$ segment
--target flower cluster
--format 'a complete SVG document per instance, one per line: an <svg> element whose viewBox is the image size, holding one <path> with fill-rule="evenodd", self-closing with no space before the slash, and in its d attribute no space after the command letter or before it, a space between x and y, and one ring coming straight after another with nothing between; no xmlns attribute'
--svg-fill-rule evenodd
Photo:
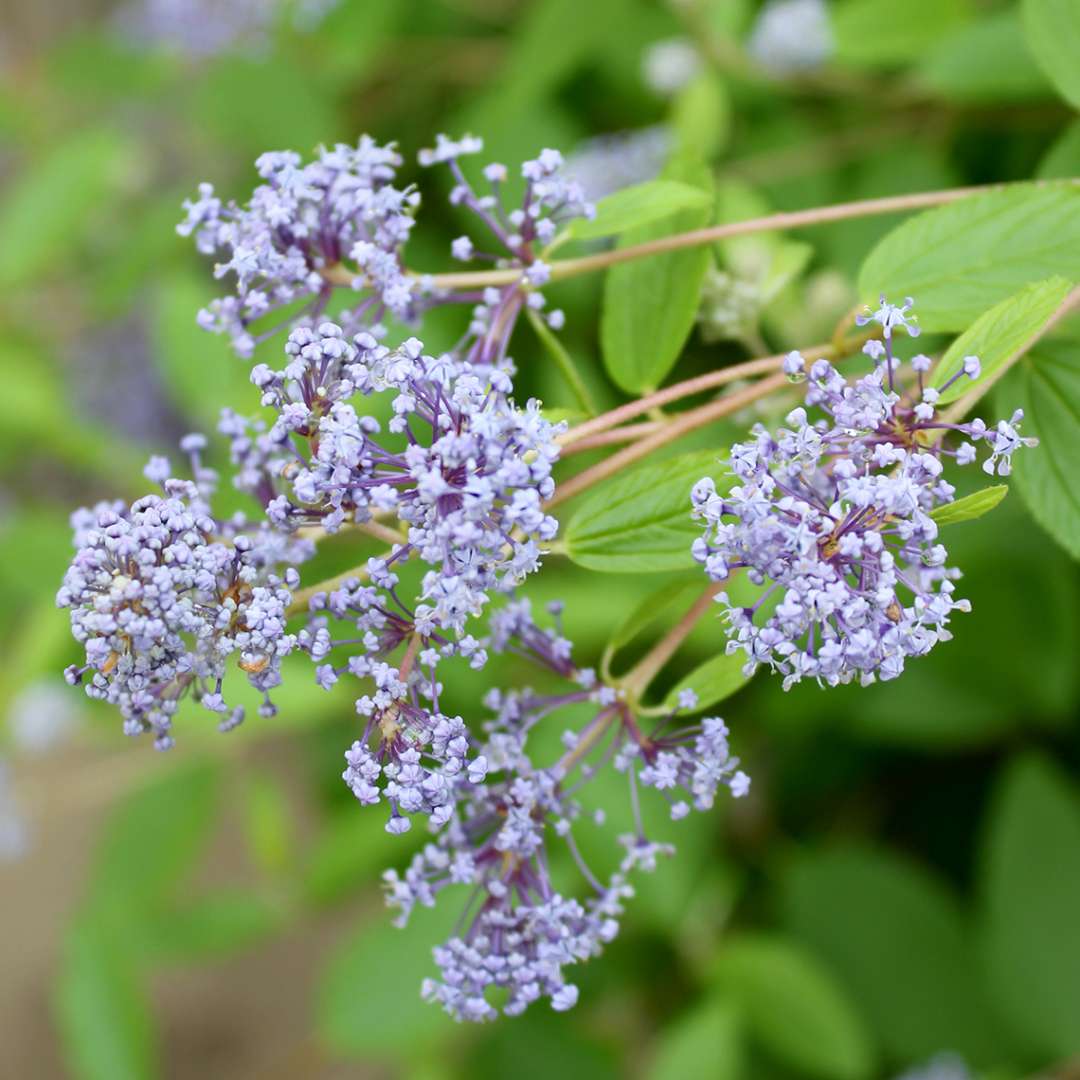
<svg viewBox="0 0 1080 1080"><path fill-rule="evenodd" d="M235 275L237 294L217 299L199 314L200 326L229 335L238 354L249 358L257 343L280 329L280 323L256 337L251 325L272 313L288 312L284 322L318 320L334 289L329 271L345 263L354 268L353 287L369 294L357 305L338 316L354 329L378 323L386 311L403 317L413 301L414 283L401 268L400 251L410 232L419 197L415 191L398 189L393 182L402 160L393 146L381 146L365 135L355 147L343 144L321 149L315 160L305 164L296 152L263 153L255 165L264 182L256 188L247 206L221 202L210 183L200 185L198 198L185 202L186 218L176 229L182 236L193 236L200 253L219 256L215 276Z"/></svg>
<svg viewBox="0 0 1080 1080"><path fill-rule="evenodd" d="M172 746L171 725L181 700L189 691L207 710L220 715L219 729L231 730L245 718L242 705L230 710L221 694L228 664L233 656L251 684L265 694L261 713L273 714L269 693L280 681L280 662L296 645L296 637L286 632L286 614L299 573L292 567L278 574L281 557L297 563L305 556L304 544L285 542L264 526L246 530L243 520L214 521L207 500L210 472L199 465L198 453L206 441L200 436L188 436L183 445L192 454L198 483L172 478L167 460L153 459L147 469L148 478L162 483L163 495L148 495L131 505L105 504L73 514L76 553L57 596L57 606L70 609L73 636L85 649L85 663L67 668L68 683L84 685L88 695L118 705L127 735L151 732L159 750Z"/></svg>
<svg viewBox="0 0 1080 1080"><path fill-rule="evenodd" d="M577 217L591 218L596 213L581 184L565 174L564 159L558 150L543 149L537 158L523 162L520 173L525 182L521 205L509 209L503 190L510 173L502 163L487 163L482 172L490 190L481 196L463 173L459 158L482 151L483 141L470 135L457 142L439 134L435 148L422 151L419 156L421 166L447 165L455 182L449 197L452 204L469 210L484 225L494 252L479 246L466 234L452 241L451 254L462 263L478 260L521 269L521 278L501 288L486 288L474 310L469 332L457 351L473 366L485 368L502 364L515 321L524 303L539 313L547 303L540 289L550 280L550 269L536 249L553 241L559 226ZM553 329L561 329L565 317L559 309L546 313L546 320Z"/></svg>
<svg viewBox="0 0 1080 1080"><path fill-rule="evenodd" d="M729 651L745 651L750 672L762 663L784 675L785 689L807 676L829 685L897 677L908 657L924 655L939 641L948 640L950 614L971 609L969 603L953 596L958 571L949 567L932 511L954 499L956 490L943 476L943 460L951 458L961 465L975 461L978 441L988 442L991 452L983 468L1007 475L1012 452L1035 442L1018 434L1022 412L990 429L980 419L957 425L941 419L936 408L941 392L961 377L978 378L978 358L966 357L962 370L940 389L923 386L930 359L918 355L910 362L915 377L906 391L899 385L899 362L891 351L896 330L919 333L907 309L887 304L883 297L881 307L858 321L879 323L884 340L871 339L863 350L875 361L874 371L850 384L824 359L814 362L807 373L806 405L820 408L826 417L813 421L801 406L787 416L787 426L774 433L757 424L751 440L732 447L730 465L737 484L723 495L707 477L692 489L693 514L706 526L692 551L713 581L723 581L732 572L744 568L753 584L767 586L753 607L740 607L720 593L729 623ZM793 378L803 376L803 358L793 352L784 367ZM955 449L945 448L942 438L952 432L968 438Z"/></svg>
<svg viewBox="0 0 1080 1080"><path fill-rule="evenodd" d="M472 885L475 891L467 926L434 951L442 977L425 981L421 992L457 1019L478 1021L498 1016L487 992L494 987L507 993L502 1012L513 1016L543 997L559 1012L575 1005L579 989L567 979L566 969L595 955L616 936L625 901L633 895L630 873L655 869L658 857L674 849L647 839L638 791L642 784L666 794L676 786L686 789L698 809L708 809L721 782L739 797L750 785L729 753L726 728L717 717L671 730L679 721L673 712L648 736L621 694L572 662L570 644L558 631L537 627L527 601L513 601L494 613L485 646L493 651L510 651L568 682L571 688L547 695L528 690L489 693L487 703L495 712L479 750L486 771L485 784L459 769L456 775L457 799L442 831L416 855L403 876L392 870L384 874L389 902L399 910L398 925L405 925L415 905L432 906L447 886ZM636 831L619 837L622 855L611 873L601 878L586 864L573 834L589 821L577 793L597 774L590 757L601 763L614 757L616 768L626 775ZM535 724L568 706L592 706L595 714L579 729L564 732L565 754L551 766L535 767L526 751L529 733ZM568 858L586 884L588 894L579 899L560 891L552 874L560 857ZM671 804L672 818L683 817L689 808L682 801ZM689 693L682 704L691 709L697 700Z"/></svg>

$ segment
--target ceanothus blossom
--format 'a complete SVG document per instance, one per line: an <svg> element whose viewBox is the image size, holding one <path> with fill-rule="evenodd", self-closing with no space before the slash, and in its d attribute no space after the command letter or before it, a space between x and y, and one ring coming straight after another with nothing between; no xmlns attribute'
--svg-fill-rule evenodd
<svg viewBox="0 0 1080 1080"><path fill-rule="evenodd" d="M938 396L958 379L979 377L979 359L966 357L960 371L940 389L923 386L930 359L920 355L910 361L916 377L907 391L899 385L892 343L898 328L916 337L910 299L900 308L883 301L880 307L857 321L880 324L883 340L870 340L863 349L875 362L875 370L850 384L825 360L814 361L807 374L806 406L826 414L815 421L802 406L789 413L786 426L773 433L756 424L751 440L732 446L729 463L736 483L723 495L709 477L699 481L691 495L694 516L705 522L703 536L693 544L693 554L715 582L740 569L765 590L751 607L741 607L720 592L728 625L728 652L745 651L749 673L762 663L783 675L785 690L806 676L831 686L858 678L863 684L900 675L907 658L926 654L936 643L951 638L948 626L953 611L970 611L970 603L953 595L959 571L949 566L932 511L954 500L956 490L944 477L944 461L951 458L961 465L975 461L977 442L986 442L992 451L982 468L1007 476L1012 452L1037 441L1018 435L1021 412L991 428L979 419L953 425L939 418ZM795 352L783 364L789 375L800 377L805 364ZM942 444L949 433L968 437L954 450Z"/></svg>
<svg viewBox="0 0 1080 1080"><path fill-rule="evenodd" d="M288 323L317 321L334 289L327 272L341 263L354 269L353 288L369 295L337 317L354 330L377 325L385 312L405 317L414 299L415 283L402 268L400 252L413 226L419 194L393 185L401 158L393 146L381 146L365 134L354 147L345 143L319 150L316 159L305 164L300 155L289 151L264 153L255 163L262 181L246 205L223 204L209 183L200 184L197 198L185 202L186 219L176 228L182 236L193 236L200 253L219 256L215 277L235 276L236 294L219 298L198 314L203 328L230 336L237 354L250 358L256 345ZM252 325L272 313L285 314L284 321L256 336Z"/></svg>
<svg viewBox="0 0 1080 1080"><path fill-rule="evenodd" d="M295 329L286 350L291 362L279 373L259 364L251 376L263 391L263 402L279 412L270 438L300 437L308 441L308 455L301 453L290 476L291 497L280 496L267 508L272 520L284 526L318 524L331 533L347 523L366 523L377 517L396 520L402 528L401 540L372 570L391 591L397 583L395 565L416 554L429 568L423 579L420 602L406 614L426 638L436 630L462 632L467 619L481 610L491 591L508 591L539 566L542 544L554 538L558 522L542 508L555 489L550 470L559 453L555 439L560 429L545 420L535 399L520 408L511 400L512 383L503 371L480 374L448 357L431 358L415 338L393 352L365 334L348 343L339 327L325 323L315 331ZM392 395L393 416L384 430L375 418L358 412L349 399L383 393Z"/></svg>
<svg viewBox="0 0 1080 1080"><path fill-rule="evenodd" d="M161 484L163 495L150 494L130 505L104 503L73 515L76 553L57 596L57 606L70 609L73 637L85 647L85 663L67 668L68 683L84 685L88 695L117 705L127 734L153 733L158 750L172 746L171 725L181 700L188 693L220 718L219 729L228 732L244 720L243 706L227 707L222 691L230 660L234 660L252 685L265 693L260 714L273 715L269 692L280 683L280 661L296 646L296 637L286 632L286 613L300 576L292 565L280 573L280 564L300 562L308 553L308 545L274 534L265 524L249 530L242 518L219 523L211 515L208 500L214 475L200 464L199 452L206 443L202 436L187 436L181 447L191 455L196 482L173 478L167 460L155 457L145 469L148 478Z"/></svg>
<svg viewBox="0 0 1080 1080"><path fill-rule="evenodd" d="M573 663L570 644L559 628L540 629L526 600L514 600L492 613L485 649L513 653L566 682L561 692L543 694L527 689L488 692L485 702L495 715L485 726L486 741L479 748L487 773L480 784L462 770L456 772L457 798L441 832L415 856L403 875L392 869L383 874L389 903L399 911L397 925L405 925L415 905L432 907L447 887L468 884L474 891L460 929L433 952L441 977L424 980L422 994L458 1020L484 1021L499 1015L487 992L496 987L506 994L501 1011L514 1016L541 998L559 1012L575 1005L579 988L568 980L567 969L596 955L617 935L625 901L632 896L631 872L654 870L660 857L674 854L672 846L647 839L638 785L660 789L685 788L699 810L710 808L717 788L724 783L738 797L750 784L728 751L726 727L717 718L679 729L677 713L697 705L693 693L684 694L678 708L647 735L620 691ZM577 795L611 759L628 778L627 795L634 817L634 831L618 837L615 868L601 877L588 866L575 839L575 830L605 822L601 810L589 816ZM534 765L526 748L533 726L570 706L589 706L593 718L563 733L564 754L547 768ZM567 856L584 882L585 894L578 898L555 886L551 859ZM671 817L682 818L689 808L681 801L671 805Z"/></svg>
<svg viewBox="0 0 1080 1080"><path fill-rule="evenodd" d="M521 203L511 209L504 194L509 169L501 163L490 163L482 169L489 191L480 195L460 167L459 158L483 151L482 139L467 135L457 142L439 134L435 148L421 151L418 159L422 166L447 165L455 182L450 194L450 204L468 209L483 225L488 238L479 244L467 235L456 238L451 247L452 257L461 262L484 261L501 267L521 269L521 278L501 288L487 288L474 308L469 333L456 351L475 367L501 363L511 329L523 303L539 313L546 304L541 289L550 280L550 267L543 261L542 249L554 239L559 227L578 217L592 218L596 212L579 181L567 175L562 153L549 147L521 165L521 176L525 182ZM549 325L557 331L564 323L563 313L555 309L544 316Z"/></svg>

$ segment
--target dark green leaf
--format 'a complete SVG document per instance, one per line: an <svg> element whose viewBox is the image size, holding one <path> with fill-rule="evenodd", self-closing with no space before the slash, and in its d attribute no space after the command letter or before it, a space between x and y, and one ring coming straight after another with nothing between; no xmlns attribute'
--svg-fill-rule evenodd
<svg viewBox="0 0 1080 1080"><path fill-rule="evenodd" d="M592 220L576 219L569 227L569 233L575 239L589 239L616 235L629 229L670 217L680 210L700 209L708 206L711 200L708 192L689 184L673 180L658 179L624 188L602 199L596 207L596 216Z"/></svg>
<svg viewBox="0 0 1080 1080"><path fill-rule="evenodd" d="M574 513L563 536L567 554L575 562L590 569L611 572L654 572L690 568L696 565L690 553L691 543L702 531L691 517L690 490L697 481L709 474L722 484L727 468L719 464L717 451L697 451L674 458L639 466L600 485Z"/></svg>
<svg viewBox="0 0 1080 1080"><path fill-rule="evenodd" d="M144 995L122 941L111 940L104 925L81 918L71 927L66 942L56 993L55 1010L65 1058L73 1076L81 1080L146 1080L157 1075L152 1018Z"/></svg>
<svg viewBox="0 0 1080 1080"><path fill-rule="evenodd" d="M1039 446L1016 455L1013 464L1015 482L1023 499L1038 522L1075 558L1080 559L1080 473L1076 466L1077 448L1080 444L1080 341L1049 341L1043 343L1014 369L1002 384L996 400L1006 411L1019 405L1025 411L1024 432L1039 437Z"/></svg>
<svg viewBox="0 0 1080 1080"><path fill-rule="evenodd" d="M1015 1029L1048 1059L1068 1058L1080 1051L1080 936L1076 932L1080 898L1080 809L1074 788L1057 767L1034 755L1020 758L1008 768L999 785L987 826L981 886L984 915L984 956L996 1001Z"/></svg>
<svg viewBox="0 0 1080 1080"><path fill-rule="evenodd" d="M1080 6L1073 0L1022 0L1023 23L1028 42L1037 61L1054 83L1061 95L1075 107L1080 109Z"/></svg>
<svg viewBox="0 0 1080 1080"><path fill-rule="evenodd" d="M928 515L935 520L939 526L950 525L979 518L997 506L1008 493L1008 485L992 485L937 508Z"/></svg>
<svg viewBox="0 0 1080 1080"><path fill-rule="evenodd" d="M1042 281L1055 274L1071 280L1080 280L1080 187L1063 182L1020 184L970 197L919 215L890 232L868 256L859 273L859 292L866 302L876 301L881 292L898 301L908 294L914 297L921 327L931 331L962 331L989 308L1031 282Z"/></svg>
<svg viewBox="0 0 1080 1080"><path fill-rule="evenodd" d="M787 927L827 962L865 1014L889 1054L901 1061L920 1060L948 1047L970 1058L974 1064L994 1063L1002 1049L996 1020L989 1010L974 949L958 905L942 883L916 865L887 852L846 848L800 857L789 871L785 898Z"/></svg>
<svg viewBox="0 0 1080 1080"><path fill-rule="evenodd" d="M744 1012L751 1034L773 1058L804 1073L829 1080L854 1080L871 1075L874 1065L874 1051L867 1032L848 998L825 969L799 945L778 936L745 935L724 946L716 965L717 983Z"/></svg>
<svg viewBox="0 0 1080 1080"><path fill-rule="evenodd" d="M962 334L952 343L933 373L930 385L940 389L962 369L965 356L977 355L981 362L981 373L975 381L962 376L940 395L939 404L945 404L958 399L979 384L993 381L1037 340L1046 324L1057 311L1071 287L1071 283L1059 276L1027 286L986 311Z"/></svg>
<svg viewBox="0 0 1080 1080"><path fill-rule="evenodd" d="M626 392L638 393L656 388L674 366L694 326L701 287L711 256L707 248L699 247L635 260L613 266L606 275L601 321L601 341L605 366L612 379ZM618 246L625 247L704 226L711 216L708 206L679 212L668 219L624 233ZM705 191L712 190L708 172L702 166L681 164L668 170L669 178L693 184Z"/></svg>
<svg viewBox="0 0 1080 1080"><path fill-rule="evenodd" d="M681 680L667 695L665 705L670 708L676 708L679 692L685 689L691 689L697 694L698 700L695 710L704 710L732 695L749 681L750 677L742 672L747 659L742 651L730 655L722 652L706 661Z"/></svg>

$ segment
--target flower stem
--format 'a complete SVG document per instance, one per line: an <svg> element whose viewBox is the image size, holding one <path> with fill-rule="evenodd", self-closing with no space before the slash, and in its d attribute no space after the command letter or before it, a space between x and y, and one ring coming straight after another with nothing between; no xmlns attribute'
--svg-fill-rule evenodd
<svg viewBox="0 0 1080 1080"><path fill-rule="evenodd" d="M781 368L785 354L778 354L733 365L677 383L595 417L569 430L558 441L564 446L570 446L617 426L625 421L677 400L745 378L777 371ZM804 358L809 361L833 355L838 351L835 346L824 344L802 351Z"/></svg>
<svg viewBox="0 0 1080 1080"><path fill-rule="evenodd" d="M957 188L857 201L790 212L783 212L743 221L725 223L656 239L652 241L551 263L551 280L561 280L604 269L615 264L676 250L706 245L735 236L809 226L849 219L930 208L1004 187L998 184ZM521 279L521 268L506 268L488 271L422 275L437 289L473 288L506 285ZM351 287L356 274L340 264L324 270L324 277L333 284ZM1080 184L1080 178L1069 182Z"/></svg>
<svg viewBox="0 0 1080 1080"><path fill-rule="evenodd" d="M319 582L296 591L293 595L293 599L286 613L290 617L307 612L311 598L320 593L332 591L338 588L351 578L366 580L370 574L366 564L353 568L331 578Z"/></svg>
<svg viewBox="0 0 1080 1080"><path fill-rule="evenodd" d="M713 421L731 414L787 384L787 377L783 372L779 372L733 394L682 413L655 433L639 440L559 485L555 493L544 506L549 509L577 495L652 452Z"/></svg>

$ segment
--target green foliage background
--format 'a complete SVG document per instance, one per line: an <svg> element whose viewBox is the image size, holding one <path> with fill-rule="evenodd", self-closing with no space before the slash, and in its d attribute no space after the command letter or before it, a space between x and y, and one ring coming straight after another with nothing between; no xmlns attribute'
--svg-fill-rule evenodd
<svg viewBox="0 0 1080 1080"><path fill-rule="evenodd" d="M581 972L582 1004L566 1017L542 1010L479 1031L462 1029L419 1001L417 985L455 916L452 903L396 932L378 903L378 873L407 859L410 842L386 837L378 814L364 814L336 778L354 719L348 697L317 691L303 662L283 690L281 716L220 739L193 714L167 758L121 740L116 717L89 705L75 745L30 762L9 750L28 814L46 819L27 865L0 865L0 889L25 901L1 931L14 956L35 889L59 888L64 928L43 952L49 982L1 983L6 999L48 1016L18 1075L114 1079L203 1075L199 1044L222 1030L235 1052L217 1075L380 1075L414 1078L579 1077L872 1080L951 1051L987 1080L1019 1078L1080 1054L1080 740L1076 718L1080 621L1077 584L1080 328L1067 322L997 387L996 414L1022 403L1044 448L1024 457L1010 495L984 522L953 525L949 538L975 611L956 623L956 637L891 684L827 691L757 678L722 706L755 787L749 802L681 823L678 856L643 884L617 942ZM121 44L105 19L13 20L0 93L0 690L7 701L77 658L52 598L68 558L70 508L102 498L141 495L141 462L189 428L211 426L222 404L248 409L247 367L193 321L213 289L209 267L173 232L180 201L203 178L242 198L259 152L373 135L400 143L409 164L438 131L482 133L490 158L513 164L548 144L570 151L588 136L664 123L711 164L711 177L671 176L716 196L720 219L949 186L1080 174L1080 6L1068 1L836 0L834 60L808 78L772 81L748 69L741 48L757 7L745 0L345 0L313 33L281 28L262 46L202 60ZM691 338L685 352L648 347L658 322L689 327L693 312L660 302L631 322L604 317L647 264L551 289L569 317L561 338L601 408L643 389L744 358L759 340L774 350L823 342L871 284L920 280L919 307L931 332L964 332L994 303L1057 273L1078 280L1075 199L1061 216L1022 221L987 266L974 264L963 230L920 267L921 241L899 233L866 259L899 218L869 218L672 257L667 279L684 302L710 262L758 271L769 301L747 345ZM562 597L581 657L596 660L623 619L698 578L680 558L679 539L661 573L645 573L629 549L612 575L553 559L529 589L539 598ZM672 35L692 36L712 62L673 100L650 91L639 75L644 49ZM410 265L438 270L463 221L445 205L443 177L430 175ZM542 348L523 327L515 347L524 389L557 409L575 402ZM223 978L238 1002L175 1023L166 1004L177 980ZM241 1001L266 989L294 1003L289 1022L267 1029ZM718 651L719 629L700 627L668 688ZM68 852L75 826L87 870L50 872L49 842ZM734 429L715 424L680 449L720 450ZM597 544L584 516L569 534L584 567ZM358 560L339 543L318 557L328 575ZM453 319L424 329L434 345L457 334ZM449 692L468 709L478 685L466 678ZM670 222L640 226L630 240L673 230ZM681 229L706 220L691 201ZM712 670L725 694L741 681ZM0 1042L20 1045L15 1022Z"/></svg>

